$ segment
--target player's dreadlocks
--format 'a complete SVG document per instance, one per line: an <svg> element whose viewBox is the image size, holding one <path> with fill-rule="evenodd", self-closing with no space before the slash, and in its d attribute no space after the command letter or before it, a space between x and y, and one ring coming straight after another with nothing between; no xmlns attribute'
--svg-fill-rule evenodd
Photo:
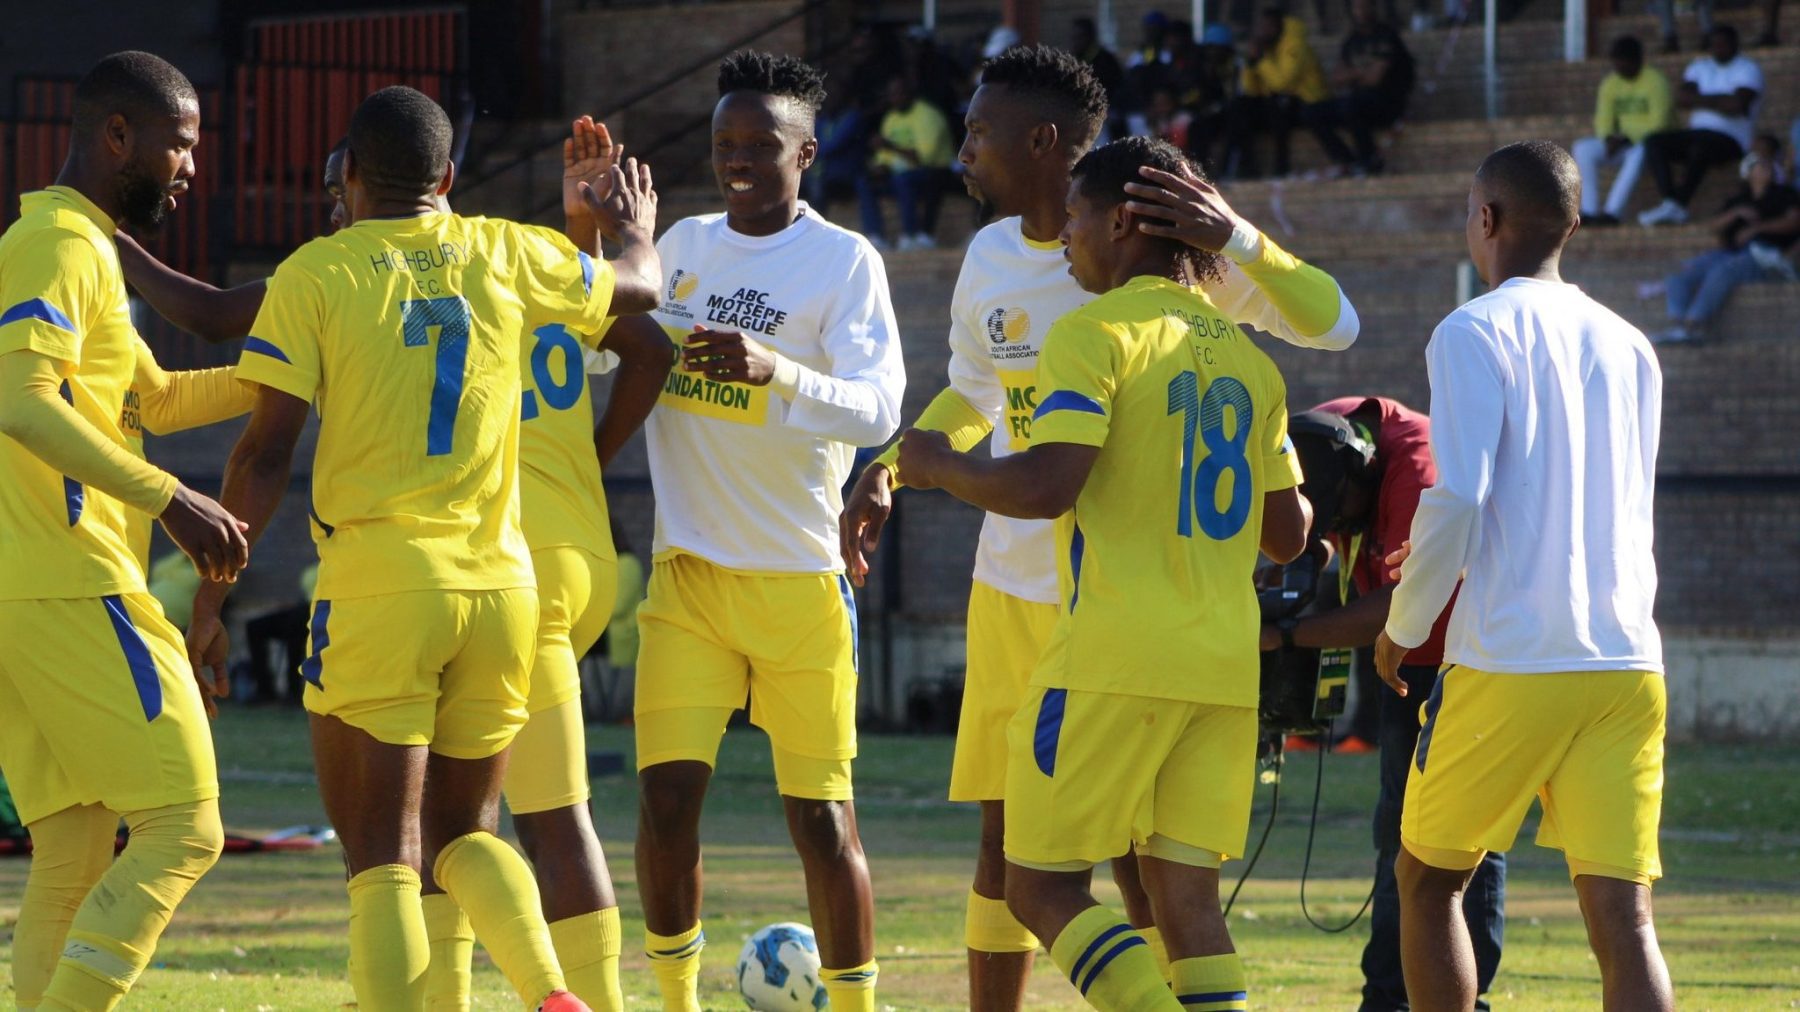
<svg viewBox="0 0 1800 1012"><path fill-rule="evenodd" d="M1048 45L1014 46L984 65L980 81L984 85L1005 85L1012 91L1044 103L1047 115L1069 137L1073 151L1085 151L1097 136L1108 112L1107 96L1091 66L1068 52Z"/></svg>
<svg viewBox="0 0 1800 1012"><path fill-rule="evenodd" d="M824 104L826 93L824 85L825 75L815 67L795 57L756 50L738 50L724 59L718 68L718 94L722 96L738 91L748 91L790 99L805 110L809 122Z"/></svg>
<svg viewBox="0 0 1800 1012"><path fill-rule="evenodd" d="M1145 182L1138 169L1148 166L1178 175L1185 174L1205 181L1204 170L1172 145L1159 139L1134 136L1114 141L1088 152L1073 167L1070 176L1079 183L1082 194L1099 203L1121 203L1131 198L1124 189L1126 182ZM1220 253L1196 249L1167 239L1176 249L1177 268L1185 267L1188 277L1179 280L1192 284L1220 281L1223 276L1225 261Z"/></svg>

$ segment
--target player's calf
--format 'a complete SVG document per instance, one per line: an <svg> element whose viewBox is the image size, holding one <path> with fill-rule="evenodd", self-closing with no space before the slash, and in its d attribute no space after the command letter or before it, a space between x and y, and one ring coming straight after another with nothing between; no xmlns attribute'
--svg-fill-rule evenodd
<svg viewBox="0 0 1800 1012"><path fill-rule="evenodd" d="M853 802L784 796L783 801L790 835L801 859L807 883L809 908L820 949L821 976L834 1008L872 1009L878 970L874 956L872 887L856 821Z"/></svg>
<svg viewBox="0 0 1800 1012"><path fill-rule="evenodd" d="M1630 880L1583 874L1576 877L1574 883L1591 944L1601 970L1606 1010L1673 1010L1674 1002L1669 974L1656 937L1649 886Z"/></svg>
<svg viewBox="0 0 1800 1012"><path fill-rule="evenodd" d="M1004 802L995 800L981 802L981 833L974 880L966 905L965 940L968 951L970 1005L972 1012L1010 1012L1023 1008L1024 994L1039 943L1037 937L1012 914L1005 901Z"/></svg>
<svg viewBox="0 0 1800 1012"><path fill-rule="evenodd" d="M1051 870L1031 868L1014 863L1008 865L1006 887L1008 905L1021 921L1042 938L1051 939L1050 955L1087 1002L1106 1012L1152 1012L1184 1008L1166 986L1146 941L1118 916L1096 902L1089 891L1092 870Z"/></svg>

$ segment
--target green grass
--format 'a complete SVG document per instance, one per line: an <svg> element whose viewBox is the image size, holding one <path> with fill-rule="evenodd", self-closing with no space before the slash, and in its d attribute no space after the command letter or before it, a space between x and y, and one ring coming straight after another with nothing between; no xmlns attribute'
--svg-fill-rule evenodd
<svg viewBox="0 0 1800 1012"><path fill-rule="evenodd" d="M1800 748L1674 748L1669 761L1663 858L1669 875L1657 890L1658 925L1684 1010L1800 1008ZM126 1009L335 1009L354 1002L345 978L347 908L338 853L330 848L316 853L227 856L189 897ZM964 1008L961 925L976 826L974 809L942 802L952 749L948 738L868 736L858 766L858 811L875 878L882 1006L903 1010ZM702 996L710 1008L739 1009L729 972L740 944L762 923L806 919L802 878L787 844L763 735L746 730L728 735L702 832L708 842L707 953ZM1230 917L1233 934L1246 959L1257 1006L1270 1009L1354 1007L1360 982L1358 962L1367 924L1333 936L1314 931L1301 916L1299 882L1315 769L1311 756L1289 762L1282 807L1268 851ZM1559 855L1530 845L1530 826L1512 855L1507 949L1493 998L1500 1009L1597 1008L1598 977ZM231 708L217 722L226 825L241 831L323 821L298 712ZM1330 758L1308 897L1316 919L1339 923L1362 904L1372 863L1368 819L1376 791L1373 757ZM595 782L594 810L620 892L627 943L624 972L631 1009L655 1009L653 982L637 949L641 931L631 853L635 811L635 779L617 775ZM1084 1008L1047 958L1039 960L1028 1003L1033 1010ZM501 976L478 951L476 981L478 1008L517 1008ZM27 862L0 860L0 925L15 920ZM591 746L631 753L629 730L592 728ZM1260 832L1269 790L1262 789L1255 821ZM1117 900L1108 882L1100 884L1102 900ZM10 959L8 931L0 962Z"/></svg>

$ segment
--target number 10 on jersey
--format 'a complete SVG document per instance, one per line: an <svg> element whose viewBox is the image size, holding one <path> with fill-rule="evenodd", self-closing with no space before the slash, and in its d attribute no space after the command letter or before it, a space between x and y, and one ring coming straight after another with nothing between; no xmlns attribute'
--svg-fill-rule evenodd
<svg viewBox="0 0 1800 1012"><path fill-rule="evenodd" d="M1191 537L1196 518L1203 533L1213 540L1226 540L1242 530L1250 515L1252 475L1247 455L1253 406L1249 391L1238 379L1225 375L1210 382L1203 396L1199 391L1197 373L1185 369L1168 384L1168 415L1181 414L1183 436L1176 530L1181 537ZM1230 475L1229 504L1222 510L1218 507L1219 484ZM1206 453L1196 467L1195 438L1197 429ZM1226 436L1226 408L1231 412L1232 435Z"/></svg>
<svg viewBox="0 0 1800 1012"><path fill-rule="evenodd" d="M408 348L430 346L433 328L437 330L434 379L429 409L426 456L447 455L452 450L455 424L464 387L471 313L468 303L460 295L401 301L403 345Z"/></svg>

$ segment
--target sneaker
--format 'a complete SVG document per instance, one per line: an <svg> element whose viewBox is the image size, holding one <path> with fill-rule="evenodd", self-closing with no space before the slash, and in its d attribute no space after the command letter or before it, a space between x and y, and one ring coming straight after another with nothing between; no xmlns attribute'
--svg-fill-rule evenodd
<svg viewBox="0 0 1800 1012"><path fill-rule="evenodd" d="M1358 736L1350 735L1339 741L1333 746L1332 751L1338 754L1353 755L1371 754L1378 751L1378 746Z"/></svg>
<svg viewBox="0 0 1800 1012"><path fill-rule="evenodd" d="M913 249L918 250L931 250L939 247L932 235L925 233L919 233L912 236Z"/></svg>
<svg viewBox="0 0 1800 1012"><path fill-rule="evenodd" d="M1686 224L1689 220L1689 215L1686 209L1671 199L1665 199L1657 206L1640 214L1638 218L1639 224L1646 227L1662 225L1677 225Z"/></svg>
<svg viewBox="0 0 1800 1012"><path fill-rule="evenodd" d="M1584 227L1615 227L1620 225L1620 219L1614 215L1607 213L1598 213L1594 214L1582 214L1580 224Z"/></svg>
<svg viewBox="0 0 1800 1012"><path fill-rule="evenodd" d="M905 252L910 251L916 248L914 237L909 235L902 235L898 238L896 249L901 252Z"/></svg>
<svg viewBox="0 0 1800 1012"><path fill-rule="evenodd" d="M1284 739L1283 750L1289 752L1311 752L1318 751L1320 747L1318 737L1310 735L1306 736L1291 734Z"/></svg>
<svg viewBox="0 0 1800 1012"><path fill-rule="evenodd" d="M1662 344L1698 343L1702 338L1702 334L1698 329L1679 324L1650 336L1651 343Z"/></svg>
<svg viewBox="0 0 1800 1012"><path fill-rule="evenodd" d="M590 1006L571 993L565 990L559 990L551 993L537 1006L537 1012L592 1012Z"/></svg>

